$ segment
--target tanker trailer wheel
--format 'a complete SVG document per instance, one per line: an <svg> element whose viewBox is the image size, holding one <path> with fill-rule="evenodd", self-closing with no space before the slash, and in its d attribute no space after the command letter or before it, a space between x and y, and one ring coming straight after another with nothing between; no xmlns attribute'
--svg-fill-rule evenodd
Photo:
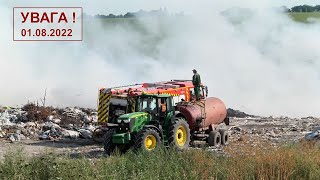
<svg viewBox="0 0 320 180"><path fill-rule="evenodd" d="M147 151L151 151L155 149L160 146L161 142L161 138L159 134L156 130L149 128L143 130L137 134L135 139L134 148L136 151L141 150Z"/></svg>
<svg viewBox="0 0 320 180"><path fill-rule="evenodd" d="M229 142L229 135L227 130L225 129L219 129L219 131L221 135L221 144L223 145L227 145Z"/></svg>
<svg viewBox="0 0 320 180"><path fill-rule="evenodd" d="M168 141L170 145L172 145L179 150L182 150L188 148L190 143L190 130L189 125L184 118L181 118L177 117L169 128L169 134Z"/></svg>
<svg viewBox="0 0 320 180"><path fill-rule="evenodd" d="M114 153L115 147L116 149L116 144L112 143L112 136L115 132L116 129L108 129L104 135L104 149L106 154L110 156L113 151Z"/></svg>
<svg viewBox="0 0 320 180"><path fill-rule="evenodd" d="M208 145L211 146L220 146L221 142L221 135L219 131L213 130L211 131L210 131L208 139Z"/></svg>

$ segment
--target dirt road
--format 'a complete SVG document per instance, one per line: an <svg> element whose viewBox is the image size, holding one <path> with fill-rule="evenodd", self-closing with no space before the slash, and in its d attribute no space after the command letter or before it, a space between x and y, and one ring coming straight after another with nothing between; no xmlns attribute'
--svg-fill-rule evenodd
<svg viewBox="0 0 320 180"><path fill-rule="evenodd" d="M51 152L62 154L67 154L71 156L80 156L84 155L88 157L98 157L103 155L103 147L92 140L82 139L76 140L70 140L50 141L46 141L26 140L16 143L12 143L8 141L0 141L0 159L3 159L5 154L12 151L20 149L24 151L27 156L36 156L42 153Z"/></svg>

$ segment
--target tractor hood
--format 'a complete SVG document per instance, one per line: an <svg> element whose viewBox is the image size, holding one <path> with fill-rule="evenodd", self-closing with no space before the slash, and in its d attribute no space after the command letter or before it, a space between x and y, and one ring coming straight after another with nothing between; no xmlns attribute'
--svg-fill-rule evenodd
<svg viewBox="0 0 320 180"><path fill-rule="evenodd" d="M132 113L124 114L120 116L119 115L119 119L125 119L132 118L136 118L136 117L148 114L149 113L143 112L134 112Z"/></svg>
<svg viewBox="0 0 320 180"><path fill-rule="evenodd" d="M132 119L135 119L139 117L144 117L142 116L147 117L148 115L148 113L144 112L134 112L132 113L124 114L118 117L118 123L122 122L120 121L128 122Z"/></svg>
<svg viewBox="0 0 320 180"><path fill-rule="evenodd" d="M151 119L151 115L149 113L145 112L133 112L135 113L130 113L122 115L117 119L117 123L119 124L118 129L119 127L119 131L123 131L137 132L141 131L144 127Z"/></svg>

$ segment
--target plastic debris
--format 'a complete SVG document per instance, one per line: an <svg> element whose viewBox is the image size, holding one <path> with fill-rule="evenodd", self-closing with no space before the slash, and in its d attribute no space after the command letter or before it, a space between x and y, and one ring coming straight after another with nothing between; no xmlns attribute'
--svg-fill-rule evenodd
<svg viewBox="0 0 320 180"><path fill-rule="evenodd" d="M305 135L305 140L320 140L320 127L317 127L315 128L310 132Z"/></svg>
<svg viewBox="0 0 320 180"><path fill-rule="evenodd" d="M27 104L22 108L0 107L0 138L5 138L11 142L16 142L20 141L24 139L53 140L65 138L69 138L73 139L80 138L92 138L92 133L96 128L93 124L97 122L97 112L92 109L83 109L75 107L69 107L62 109L56 109L48 107L39 107L33 104Z"/></svg>

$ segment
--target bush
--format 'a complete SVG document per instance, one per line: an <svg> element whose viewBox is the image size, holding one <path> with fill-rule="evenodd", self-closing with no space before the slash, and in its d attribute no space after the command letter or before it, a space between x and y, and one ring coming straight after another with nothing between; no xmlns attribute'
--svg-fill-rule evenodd
<svg viewBox="0 0 320 180"><path fill-rule="evenodd" d="M45 121L50 114L52 113L53 109L52 107L44 107L38 106L32 103L28 103L22 107L22 110L27 112L28 113L27 116L28 121L33 121L33 122L37 121L42 122L40 121Z"/></svg>

